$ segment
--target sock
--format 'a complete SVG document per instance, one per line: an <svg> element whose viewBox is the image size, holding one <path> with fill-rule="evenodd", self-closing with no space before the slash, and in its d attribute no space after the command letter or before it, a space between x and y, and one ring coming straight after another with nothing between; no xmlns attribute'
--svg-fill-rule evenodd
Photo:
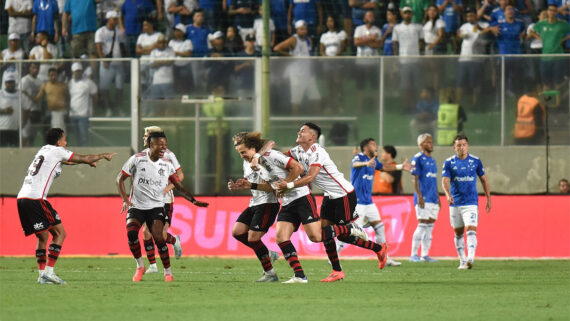
<svg viewBox="0 0 570 321"><path fill-rule="evenodd" d="M36 250L36 255L38 268L40 275L42 274L45 268L46 264L46 250L44 249L40 249L42 250Z"/></svg>
<svg viewBox="0 0 570 321"><path fill-rule="evenodd" d="M295 274L295 277L304 278L305 276L304 272L300 263L298 259L296 250L293 244L289 240L278 244L284 256L284 257L289 263Z"/></svg>
<svg viewBox="0 0 570 321"><path fill-rule="evenodd" d="M53 266L48 266L46 265L44 272L45 274L49 274L48 275L53 273Z"/></svg>
<svg viewBox="0 0 570 321"><path fill-rule="evenodd" d="M144 263L142 257L143 256L139 257L135 259L137 264L137 268L142 268L140 267L144 268Z"/></svg>
<svg viewBox="0 0 570 321"><path fill-rule="evenodd" d="M349 243L359 247L371 250L375 252L379 252L382 248L383 247L379 244L375 243L371 241L363 241L362 239L352 236L339 236L338 239L346 243Z"/></svg>
<svg viewBox="0 0 570 321"><path fill-rule="evenodd" d="M170 261L168 247L165 241L161 241L163 242L157 243L157 248L164 268L166 269L170 267Z"/></svg>
<svg viewBox="0 0 570 321"><path fill-rule="evenodd" d="M418 250L420 246L422 240L424 236L425 230L425 223L418 223L418 225L413 235L412 244L412 251L411 256L416 255L418 254Z"/></svg>
<svg viewBox="0 0 570 321"><path fill-rule="evenodd" d="M50 244L48 250L47 263L46 265L53 268L60 254L61 250L61 245L53 244L54 243Z"/></svg>
<svg viewBox="0 0 570 321"><path fill-rule="evenodd" d="M323 243L326 240L331 239L335 237L339 237L351 235L350 234L352 228L353 227L349 224L345 225L330 225L322 228L322 239Z"/></svg>
<svg viewBox="0 0 570 321"><path fill-rule="evenodd" d="M142 240L144 241L144 245L149 263L152 264L156 264L155 252L155 248L154 243L152 238L147 240Z"/></svg>
<svg viewBox="0 0 570 321"><path fill-rule="evenodd" d="M141 251L140 243L139 241L138 234L141 227L139 223L135 222L132 222L127 224L126 229L127 227L127 234L129 247L134 258L137 259L141 257L142 256Z"/></svg>
<svg viewBox="0 0 570 321"><path fill-rule="evenodd" d="M463 234L459 236L457 235L455 235L455 245L458 255L459 258L461 262L465 262L465 243Z"/></svg>
<svg viewBox="0 0 570 321"><path fill-rule="evenodd" d="M325 247L327 255L334 271L342 271L336 247L336 243L334 239L334 238L324 241L323 243Z"/></svg>
<svg viewBox="0 0 570 321"><path fill-rule="evenodd" d="M376 243L377 243L381 244L386 243L385 232L385 227L383 222L381 220L377 225L373 226L376 235L375 236Z"/></svg>
<svg viewBox="0 0 570 321"><path fill-rule="evenodd" d="M168 233L167 234L166 240L165 238L166 243L174 245L176 243L176 239L172 234Z"/></svg>
<svg viewBox="0 0 570 321"><path fill-rule="evenodd" d="M336 242L337 246L336 251L337 249L337 254L339 254L343 249L346 245L346 243L339 240L340 241Z"/></svg>
<svg viewBox="0 0 570 321"><path fill-rule="evenodd" d="M263 268L266 272L273 269L269 255L269 251L262 241L252 242L248 242L248 233L233 236L238 241L254 250L255 253Z"/></svg>
<svg viewBox="0 0 570 321"><path fill-rule="evenodd" d="M425 225L424 232L423 236L421 240L421 256L423 257L428 256L432 241L432 232L434 227L434 223L426 223Z"/></svg>
<svg viewBox="0 0 570 321"><path fill-rule="evenodd" d="M467 236L467 243L468 261L472 262L474 261L475 253L477 245L476 231L468 231L466 232Z"/></svg>
<svg viewBox="0 0 570 321"><path fill-rule="evenodd" d="M170 275L172 274L171 269L169 266L168 268L164 268L164 275Z"/></svg>

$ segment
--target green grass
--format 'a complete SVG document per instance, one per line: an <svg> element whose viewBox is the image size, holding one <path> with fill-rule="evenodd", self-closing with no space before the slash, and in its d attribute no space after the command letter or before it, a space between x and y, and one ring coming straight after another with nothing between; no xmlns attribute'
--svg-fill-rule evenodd
<svg viewBox="0 0 570 321"><path fill-rule="evenodd" d="M325 284L318 281L331 271L325 260L302 260L309 280L309 284L257 284L252 282L261 275L259 263L252 259L183 258L173 261L174 283L164 283L162 274L146 275L142 283L135 284L130 281L135 268L133 260L126 258L76 258L62 257L56 267L57 273L70 284L62 286L36 284L37 274L34 258L0 258L0 320L166 320L447 320L570 320L570 260L508 261L478 261L472 270L458 271L456 261L445 261L429 264L404 262L401 267L388 267L382 271L378 271L376 261L343 260L343 266L348 278L341 282ZM275 263L275 268L283 281L293 274L286 262L281 259Z"/></svg>

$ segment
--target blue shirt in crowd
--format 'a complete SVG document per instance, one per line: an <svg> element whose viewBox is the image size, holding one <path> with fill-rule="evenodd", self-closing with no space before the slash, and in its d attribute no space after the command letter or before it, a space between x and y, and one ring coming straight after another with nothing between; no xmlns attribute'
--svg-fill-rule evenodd
<svg viewBox="0 0 570 321"><path fill-rule="evenodd" d="M357 204L367 205L373 203L371 198L372 194L372 190L374 174L375 170L381 170L384 166L375 158L376 164L375 168L373 168L366 166L355 168L352 165L355 162L367 162L371 159L363 153L359 153L352 158L351 168L351 182L354 187L356 193L357 199Z"/></svg>
<svg viewBox="0 0 570 321"><path fill-rule="evenodd" d="M431 203L438 204L437 179L437 165L435 160L431 157L426 155L422 152L418 152L411 160L412 169L411 174L418 177L420 192L421 192L425 203ZM417 193L414 192L414 204L417 205L417 199L418 201Z"/></svg>
<svg viewBox="0 0 570 321"><path fill-rule="evenodd" d="M444 10L443 15L442 13L442 18L445 23L445 33L454 33L458 30L459 26L459 16L455 10L454 11L453 6L450 1ZM436 3L438 6L442 5L445 0L437 0ZM462 5L462 0L455 0L456 5Z"/></svg>
<svg viewBox="0 0 570 321"><path fill-rule="evenodd" d="M193 25L188 25L186 28L186 35L187 39L191 40L193 47L193 57L203 57L208 56L210 51L208 47L208 36L211 32L206 26L197 27Z"/></svg>
<svg viewBox="0 0 570 321"><path fill-rule="evenodd" d="M51 36L55 35L55 29L54 25L55 21L55 18L59 16L59 9L58 4L56 0L34 0L32 12L36 15L36 34L43 31L49 33L47 34Z"/></svg>
<svg viewBox="0 0 570 321"><path fill-rule="evenodd" d="M218 5L219 0L199 0L199 6L201 9L212 10L216 9Z"/></svg>
<svg viewBox="0 0 570 321"><path fill-rule="evenodd" d="M154 4L148 0L126 0L121 8L121 13L124 22L125 32L128 35L140 35L142 27L142 23L145 17L151 13L156 10Z"/></svg>
<svg viewBox="0 0 570 321"><path fill-rule="evenodd" d="M234 16L234 25L239 27L246 28L252 28L254 20L257 14L255 6L256 0L227 0L228 7L233 5L234 9L243 8L248 8L252 9L252 14L238 14Z"/></svg>
<svg viewBox="0 0 570 321"><path fill-rule="evenodd" d="M394 54L393 50L392 37L392 33L390 33L385 39L383 49L383 55L386 56L393 56ZM385 23L382 28L382 34L385 35L387 30L391 27L389 23Z"/></svg>
<svg viewBox="0 0 570 321"><path fill-rule="evenodd" d="M498 24L500 32L496 38L499 50L499 54L522 54L520 39L520 35L525 29L524 22L520 20L516 19L511 23L506 22Z"/></svg>
<svg viewBox="0 0 570 321"><path fill-rule="evenodd" d="M450 191L455 202L449 206L453 207L473 205L478 205L477 178L485 175L483 165L480 159L474 155L468 154L464 160L460 159L455 155L445 160L444 164L443 164L442 177L448 177L450 180Z"/></svg>
<svg viewBox="0 0 570 321"><path fill-rule="evenodd" d="M318 23L317 18L317 11L316 4L322 2L319 0L290 0L290 4L294 6L293 9L293 20L294 18L293 24L299 20L303 20L309 25L315 25Z"/></svg>
<svg viewBox="0 0 570 321"><path fill-rule="evenodd" d="M271 16L274 22L276 30L287 30L287 18L288 4L288 0L270 0L271 8L270 6ZM263 1L259 1L260 4Z"/></svg>
<svg viewBox="0 0 570 321"><path fill-rule="evenodd" d="M64 12L71 15L72 23L71 34L78 34L86 32L95 32L97 29L97 23L95 7L95 2L92 0L67 0L64 7Z"/></svg>

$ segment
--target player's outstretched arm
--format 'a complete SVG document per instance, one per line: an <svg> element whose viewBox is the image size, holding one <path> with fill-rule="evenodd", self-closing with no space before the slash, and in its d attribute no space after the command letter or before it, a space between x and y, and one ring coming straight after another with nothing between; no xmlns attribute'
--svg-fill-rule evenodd
<svg viewBox="0 0 570 321"><path fill-rule="evenodd" d="M388 171L405 170L409 172L410 172L412 167L411 164L408 163L408 159L406 158L403 163L399 164L383 164L383 166L382 170L385 171L390 172Z"/></svg>
<svg viewBox="0 0 570 321"><path fill-rule="evenodd" d="M192 194L192 193L185 189L185 188L181 182L177 177L176 175L172 175L177 178L176 179L171 181L174 185L178 191L179 191L184 195L182 196L193 204L199 207L208 207L209 203L204 202L196 200Z"/></svg>
<svg viewBox="0 0 570 321"><path fill-rule="evenodd" d="M131 177L122 171L118 174L116 182L118 190L118 191L123 201L123 203L121 213L124 213L129 207L133 206L133 205L130 200L126 191L124 182L127 178Z"/></svg>
<svg viewBox="0 0 570 321"><path fill-rule="evenodd" d="M259 158L264 154L270 150L275 146L275 142L272 140L268 140L262 147L254 156L250 164L250 167L255 171L259 170Z"/></svg>
<svg viewBox="0 0 570 321"><path fill-rule="evenodd" d="M266 192L274 192L274 190L269 183L265 182L259 183L253 183L248 181L244 179L239 179L238 181L234 182L230 179L228 183L228 188L233 191L234 190L260 190Z"/></svg>
<svg viewBox="0 0 570 321"><path fill-rule="evenodd" d="M446 196L447 200L449 204L454 204L454 199L450 192L450 181L449 177L443 177L442 180L442 187Z"/></svg>
<svg viewBox="0 0 570 321"><path fill-rule="evenodd" d="M479 178L482 184L486 197L487 201L486 202L486 212L490 212L491 208L491 197L489 184L487 179L485 175L481 176Z"/></svg>
<svg viewBox="0 0 570 321"><path fill-rule="evenodd" d="M86 155L74 154L70 161L72 163L80 164L78 163L88 164L94 167L97 166L94 164L100 160L104 159L108 161L111 161L113 156L117 154L115 153L102 153L100 154L94 154Z"/></svg>

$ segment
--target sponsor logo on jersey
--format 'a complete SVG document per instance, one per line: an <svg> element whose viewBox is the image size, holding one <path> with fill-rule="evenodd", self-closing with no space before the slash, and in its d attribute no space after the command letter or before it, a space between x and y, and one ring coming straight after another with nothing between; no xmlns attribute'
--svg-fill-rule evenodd
<svg viewBox="0 0 570 321"><path fill-rule="evenodd" d="M148 178L140 177L137 183L140 184L154 186L161 186L161 181L157 180L153 180L150 178Z"/></svg>
<svg viewBox="0 0 570 321"><path fill-rule="evenodd" d="M470 182L475 180L475 178L471 176L465 176L463 177L456 177L455 176L454 181L465 182Z"/></svg>
<svg viewBox="0 0 570 321"><path fill-rule="evenodd" d="M160 176L164 176L165 170L161 168L162 169L159 169L158 173Z"/></svg>
<svg viewBox="0 0 570 321"><path fill-rule="evenodd" d="M141 172L146 172L145 168L143 168L142 167Z"/></svg>
<svg viewBox="0 0 570 321"><path fill-rule="evenodd" d="M433 178L437 178L437 173L429 172L426 174L426 177L431 178L429 177Z"/></svg>
<svg viewBox="0 0 570 321"><path fill-rule="evenodd" d="M362 176L362 179L371 180L373 180L374 176L375 175L368 175L366 174Z"/></svg>
<svg viewBox="0 0 570 321"><path fill-rule="evenodd" d="M41 222L37 223L35 223L34 226L33 226L35 230L40 230L44 229L44 224Z"/></svg>

